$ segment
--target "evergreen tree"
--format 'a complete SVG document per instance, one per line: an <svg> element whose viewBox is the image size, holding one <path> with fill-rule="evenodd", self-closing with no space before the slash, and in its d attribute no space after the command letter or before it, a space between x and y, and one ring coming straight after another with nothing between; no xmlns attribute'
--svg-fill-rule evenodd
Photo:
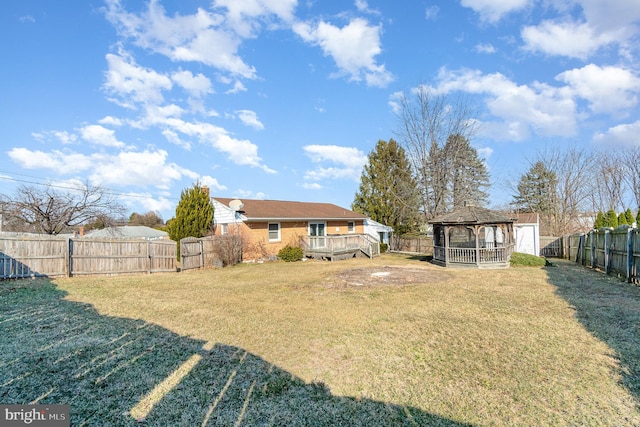
<svg viewBox="0 0 640 427"><path fill-rule="evenodd" d="M621 212L618 216L618 226L623 225L628 225L625 213L623 212Z"/></svg>
<svg viewBox="0 0 640 427"><path fill-rule="evenodd" d="M514 196L514 204L520 211L538 213L544 217L551 215L555 209L556 199L555 193L557 185L557 180L556 176L552 171L548 169L542 161L538 161L521 177L517 187L518 194Z"/></svg>
<svg viewBox="0 0 640 427"><path fill-rule="evenodd" d="M213 224L213 219L214 209L210 199L209 194L197 181L192 187L182 191L180 200L176 208L175 216L167 225L167 231L172 240L177 241L186 237L203 237L210 231Z"/></svg>
<svg viewBox="0 0 640 427"><path fill-rule="evenodd" d="M416 182L412 174L410 165L404 149L391 138L389 141L379 140L374 149L368 156L368 163L364 166L361 176L359 189L355 196L352 209L363 214L380 223L393 227L395 234L402 234L417 229L419 198Z"/></svg>
<svg viewBox="0 0 640 427"><path fill-rule="evenodd" d="M614 209L610 209L606 214L605 221L605 226L608 227L616 228L618 225L618 220L617 215Z"/></svg>
<svg viewBox="0 0 640 427"><path fill-rule="evenodd" d="M474 202L474 204L481 206L486 204L488 194L486 190L489 188L489 174L485 163L479 157L476 149L471 146L468 139L458 134L449 136L445 145L444 149L446 165L445 169L449 174L446 181L450 182L450 192L447 205L451 206L455 209L462 206L467 202Z"/></svg>
<svg viewBox="0 0 640 427"><path fill-rule="evenodd" d="M596 229L596 230L600 228L605 227L605 217L602 211L599 211L597 214L594 225L594 229Z"/></svg>
<svg viewBox="0 0 640 427"><path fill-rule="evenodd" d="M634 222L634 218L630 208L627 208L626 212L625 210L626 223L630 225L632 225Z"/></svg>

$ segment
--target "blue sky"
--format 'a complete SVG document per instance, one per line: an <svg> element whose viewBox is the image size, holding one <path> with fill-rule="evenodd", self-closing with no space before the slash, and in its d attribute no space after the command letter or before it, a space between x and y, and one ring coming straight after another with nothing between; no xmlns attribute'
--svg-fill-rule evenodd
<svg viewBox="0 0 640 427"><path fill-rule="evenodd" d="M118 193L130 212L159 211L164 219L172 217L181 191L197 180L209 186L214 196L328 202L349 208L357 190L363 164L379 139L396 138L399 125L396 113L398 95L425 84L436 94L468 96L478 107L479 132L472 143L486 161L492 178L491 207L500 207L511 199L513 188L539 150L558 145L616 149L640 145L640 3L636 0L505 0L414 1L178 0L149 1L113 0L23 0L0 5L0 32L5 60L0 68L2 162L0 166L0 193L11 194L20 183L53 183L62 187L78 181L104 186Z"/></svg>

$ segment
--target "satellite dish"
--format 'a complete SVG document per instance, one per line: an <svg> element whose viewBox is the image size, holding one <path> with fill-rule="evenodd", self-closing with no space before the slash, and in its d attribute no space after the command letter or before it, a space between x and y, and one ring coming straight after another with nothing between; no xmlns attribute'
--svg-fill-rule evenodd
<svg viewBox="0 0 640 427"><path fill-rule="evenodd" d="M241 200L236 199L229 201L229 207L236 212L241 210L242 209L244 205Z"/></svg>

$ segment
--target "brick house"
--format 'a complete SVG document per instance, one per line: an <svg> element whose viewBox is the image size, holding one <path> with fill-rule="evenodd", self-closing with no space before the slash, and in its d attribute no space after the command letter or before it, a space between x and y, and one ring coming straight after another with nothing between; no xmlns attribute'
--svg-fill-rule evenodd
<svg viewBox="0 0 640 427"><path fill-rule="evenodd" d="M265 258L277 255L278 251L288 244L293 246L320 248L333 241L333 236L365 236L364 223L366 216L330 203L299 202L291 201L239 199L213 197L215 235L234 234L242 235L243 241L243 259L248 260Z"/></svg>

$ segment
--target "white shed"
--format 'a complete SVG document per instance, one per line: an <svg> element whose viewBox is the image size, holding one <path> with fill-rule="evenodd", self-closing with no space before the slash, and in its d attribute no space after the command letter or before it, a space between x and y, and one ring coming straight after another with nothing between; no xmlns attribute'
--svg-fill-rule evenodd
<svg viewBox="0 0 640 427"><path fill-rule="evenodd" d="M373 237L381 243L389 244L389 235L393 232L393 228L389 226L384 225L373 220L369 218L364 220L364 232L369 235Z"/></svg>
<svg viewBox="0 0 640 427"><path fill-rule="evenodd" d="M516 215L516 220L514 223L515 245L515 251L518 252L539 256L540 252L539 217L537 213L521 213Z"/></svg>

